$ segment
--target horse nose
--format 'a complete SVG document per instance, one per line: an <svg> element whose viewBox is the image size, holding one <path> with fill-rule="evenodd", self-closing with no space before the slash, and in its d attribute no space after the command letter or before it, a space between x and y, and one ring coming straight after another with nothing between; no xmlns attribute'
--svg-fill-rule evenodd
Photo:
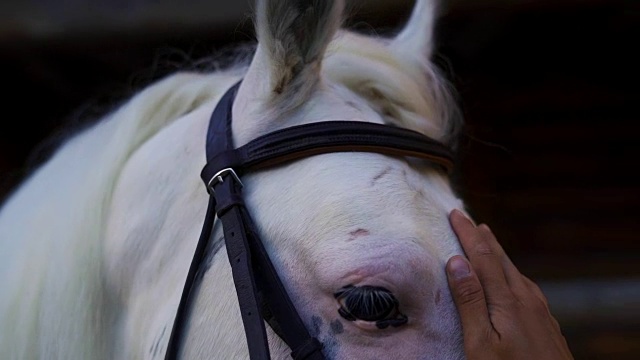
<svg viewBox="0 0 640 360"><path fill-rule="evenodd" d="M338 313L345 319L351 321L361 320L368 322L374 322L379 329L383 329L391 325L395 327L405 324L408 320L407 316L400 312L400 305L398 301L391 291L383 287L371 286L358 286L348 285L333 294L340 306Z"/></svg>

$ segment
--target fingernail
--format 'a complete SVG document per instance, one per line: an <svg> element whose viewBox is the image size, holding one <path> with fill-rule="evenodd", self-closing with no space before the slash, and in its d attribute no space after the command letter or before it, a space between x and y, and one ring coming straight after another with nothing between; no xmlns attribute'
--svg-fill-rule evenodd
<svg viewBox="0 0 640 360"><path fill-rule="evenodd" d="M455 209L452 211L452 215L457 216L470 221L470 220L462 211L458 209Z"/></svg>
<svg viewBox="0 0 640 360"><path fill-rule="evenodd" d="M461 279L470 276L470 269L468 263L460 256L456 256L451 259L449 266L449 271L452 276L456 279Z"/></svg>
<svg viewBox="0 0 640 360"><path fill-rule="evenodd" d="M464 217L466 216L462 213L463 212L457 209L453 209L452 212L454 214L457 216L461 216Z"/></svg>
<svg viewBox="0 0 640 360"><path fill-rule="evenodd" d="M461 217L462 218L466 220L475 227L476 226L474 221L468 217L465 213L460 210L456 209L455 209L453 210L452 211L452 215Z"/></svg>

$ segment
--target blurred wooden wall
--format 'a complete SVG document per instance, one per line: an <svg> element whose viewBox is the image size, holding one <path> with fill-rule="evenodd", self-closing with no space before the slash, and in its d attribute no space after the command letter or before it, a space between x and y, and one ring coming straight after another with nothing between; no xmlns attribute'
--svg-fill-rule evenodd
<svg viewBox="0 0 640 360"><path fill-rule="evenodd" d="M577 359L636 359L640 349L640 281L638 235L640 231L640 177L636 169L640 159L638 108L640 97L638 86L640 3L632 0L551 0L529 1L487 0L459 0L447 2L437 29L439 40L436 60L457 87L466 122L459 146L459 167L454 178L455 188L477 220L489 224L521 270L541 284L561 322ZM253 40L248 4L241 2L147 0L74 2L31 1L0 4L0 69L5 87L0 135L0 199L7 194L33 165L38 164L57 144L50 136L69 126L81 126L151 81L178 68L187 61L216 52L229 44ZM365 32L377 28L382 34L394 29L407 18L412 1L350 1L353 15L347 24Z"/></svg>

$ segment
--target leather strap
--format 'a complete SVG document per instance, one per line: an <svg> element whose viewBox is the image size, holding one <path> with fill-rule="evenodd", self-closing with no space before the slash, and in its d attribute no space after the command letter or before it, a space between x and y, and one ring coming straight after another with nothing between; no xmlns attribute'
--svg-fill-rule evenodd
<svg viewBox="0 0 640 360"><path fill-rule="evenodd" d="M213 188L217 202L216 212L223 225L226 249L231 266L233 278L239 303L249 350L250 358L264 360L270 359L268 343L261 310L261 301L254 276L256 272L254 268L250 243L255 242L250 233L246 231L247 226L245 222L244 203L240 194L240 186L232 176L228 176L222 182L218 182Z"/></svg>
<svg viewBox="0 0 640 360"><path fill-rule="evenodd" d="M409 156L431 161L442 166L449 172L453 167L453 154L446 146L420 133L410 130L372 123L351 121L328 121L289 127L260 137L237 149L232 149L221 152L211 157L201 174L202 179L211 179L220 169L233 168L239 176L245 172L280 164L309 156L326 153L341 152L372 152L396 156Z"/></svg>
<svg viewBox="0 0 640 360"><path fill-rule="evenodd" d="M206 143L206 158L208 162L219 154L234 149L232 130L232 109L234 100L241 82L237 82L225 93L218 103L214 110L210 119Z"/></svg>
<svg viewBox="0 0 640 360"><path fill-rule="evenodd" d="M274 331L285 341L292 351L291 355L294 360L320 360L324 359L322 352L322 344L315 338L310 335L300 317L277 273L262 242L259 238L250 216L245 207L245 217L246 231L252 240L250 244L251 253L253 257L254 271L258 286L260 296L263 301L263 318L268 321ZM269 315L268 319L265 314Z"/></svg>
<svg viewBox="0 0 640 360"><path fill-rule="evenodd" d="M204 223L187 276L174 322L168 344L167 350L165 354L165 359L169 359L173 360L178 358L181 331L185 326L187 315L188 306L191 300L191 294L194 287L195 279L205 254L206 247L212 234L215 217L215 199L210 197Z"/></svg>
<svg viewBox="0 0 640 360"><path fill-rule="evenodd" d="M206 180L207 187L211 195L215 197L217 204L216 211L223 224L225 239L248 343L251 359L269 359L269 351L263 319L266 312L270 315L269 319L277 333L289 346L298 359L324 359L321 352L321 344L314 338L310 336L291 301L258 235L242 200L241 185L234 174L225 173L212 184L210 178ZM212 114L207 140L207 161L234 150L232 132L232 107L234 98L240 83L237 83L225 94ZM226 168L219 168L212 176Z"/></svg>

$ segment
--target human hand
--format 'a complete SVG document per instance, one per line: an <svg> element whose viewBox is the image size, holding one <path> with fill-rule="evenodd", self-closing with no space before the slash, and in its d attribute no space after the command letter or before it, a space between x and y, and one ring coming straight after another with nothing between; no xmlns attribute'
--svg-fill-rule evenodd
<svg viewBox="0 0 640 360"><path fill-rule="evenodd" d="M461 256L455 256L448 260L446 269L453 298L459 312L462 326L465 352L468 360L505 359L564 360L573 358L558 323L550 312L546 298L538 286L519 272L504 251L487 225L475 226L461 211L453 210L450 215L450 222L469 260Z"/></svg>

